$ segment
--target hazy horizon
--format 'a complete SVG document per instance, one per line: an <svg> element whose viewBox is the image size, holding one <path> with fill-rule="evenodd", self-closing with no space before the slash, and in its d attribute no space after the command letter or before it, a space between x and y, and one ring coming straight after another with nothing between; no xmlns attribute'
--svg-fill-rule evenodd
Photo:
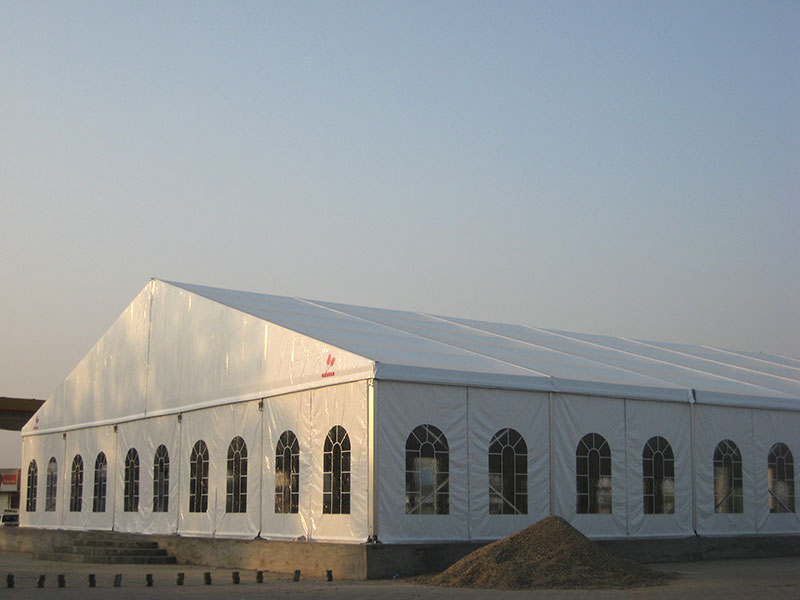
<svg viewBox="0 0 800 600"><path fill-rule="evenodd" d="M282 3L264 2L139 4L80 2L54 4L0 3L0 202L3 214L0 396L47 398L152 277L226 288L577 331L800 357L800 35L800 4L793 2L526 2Z"/></svg>

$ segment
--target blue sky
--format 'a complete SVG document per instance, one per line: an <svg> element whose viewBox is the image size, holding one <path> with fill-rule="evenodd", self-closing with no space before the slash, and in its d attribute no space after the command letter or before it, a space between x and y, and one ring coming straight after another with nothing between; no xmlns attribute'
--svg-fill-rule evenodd
<svg viewBox="0 0 800 600"><path fill-rule="evenodd" d="M800 356L800 3L794 2L24 2L0 1L0 202L2 209L0 395L46 398L151 277L255 291L638 338L711 345Z"/></svg>

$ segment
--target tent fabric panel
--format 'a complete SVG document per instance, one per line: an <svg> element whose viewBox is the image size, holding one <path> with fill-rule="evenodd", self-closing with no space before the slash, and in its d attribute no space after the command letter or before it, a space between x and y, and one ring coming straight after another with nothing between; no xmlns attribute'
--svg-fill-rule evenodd
<svg viewBox="0 0 800 600"><path fill-rule="evenodd" d="M368 496L369 462L367 393L366 380L313 390L311 394L311 407L310 450L312 454L312 468L310 474L310 539L320 541L366 542L368 535ZM350 514L324 514L323 509L323 455L326 439L330 430L337 425L343 427L348 434L350 445Z"/></svg>
<svg viewBox="0 0 800 600"><path fill-rule="evenodd" d="M62 526L67 529L84 529L109 530L113 529L115 489L114 482L116 446L116 436L113 426L103 426L74 430L67 433L65 451L65 467L68 471L63 497L64 509ZM95 463L100 452L104 454L107 462L105 511L97 512L93 511ZM70 512L71 488L71 469L74 458L78 454L82 457L84 472L81 512Z"/></svg>
<svg viewBox="0 0 800 600"><path fill-rule="evenodd" d="M217 484L223 477L216 450L219 445L217 432L211 414L214 409L208 408L182 414L180 430L180 455L177 460L180 492L178 504L179 512L178 531L179 535L206 537L214 536L216 507L219 501L219 490ZM206 510L190 511L190 487L192 451L196 444L202 441L208 452L208 470Z"/></svg>
<svg viewBox="0 0 800 600"><path fill-rule="evenodd" d="M562 517L587 536L601 538L625 537L627 532L626 503L625 405L623 399L609 398L594 398L564 394L553 394L554 413L555 465L554 482L555 500L554 513ZM611 514L577 514L576 451L582 438L589 433L600 434L610 446L612 490Z"/></svg>
<svg viewBox="0 0 800 600"><path fill-rule="evenodd" d="M215 536L230 538L255 538L259 533L261 526L260 518L261 512L261 479L262 433L261 420L262 414L259 408L259 401L250 401L216 407L210 410L211 416L211 423L216 433L214 437L212 459L218 461L217 478L211 485L215 492ZM227 484L229 476L233 477L233 472L228 472L234 465L228 461L228 453L232 443L236 437L241 437L246 444L247 458L245 512L227 511Z"/></svg>
<svg viewBox="0 0 800 600"><path fill-rule="evenodd" d="M690 418L690 406L678 404L625 400L627 461L628 472L627 499L628 533L631 537L642 537L692 536L692 476ZM674 514L645 514L643 494L643 451L649 440L657 435L669 443L674 459Z"/></svg>
<svg viewBox="0 0 800 600"><path fill-rule="evenodd" d="M469 539L468 488L468 471L467 388L381 381L376 383L377 425L377 485L378 535L381 542L416 542L434 539L441 541ZM407 438L418 425L433 425L445 435L449 449L449 514L406 514L406 462L405 451Z"/></svg>
<svg viewBox="0 0 800 600"><path fill-rule="evenodd" d="M509 535L549 515L549 398L547 393L539 393L471 388L468 392L469 428L469 528L471 540L493 540ZM490 514L489 485L489 448L495 434L507 428L513 429L521 435L526 445L527 462L526 511L520 514ZM510 504L515 503L512 495Z"/></svg>
<svg viewBox="0 0 800 600"><path fill-rule="evenodd" d="M153 296L153 319L151 332L147 406L148 412L161 412L231 397L258 397L263 391L267 377L266 344L266 324L256 318L233 311L229 308L155 281Z"/></svg>
<svg viewBox="0 0 800 600"><path fill-rule="evenodd" d="M65 441L60 434L39 435L24 439L22 450L21 481L20 490L20 525L47 528L57 528L62 527L64 500L69 498L69 492L65 493L65 484L69 485L69 479L65 474ZM31 460L36 460L37 466L37 503L35 512L26 512L27 477L28 467ZM54 511L46 511L46 489L48 464L51 458L56 458L57 476L56 503Z"/></svg>
<svg viewBox="0 0 800 600"><path fill-rule="evenodd" d="M262 428L263 444L262 473L262 516L261 537L267 539L289 539L308 540L310 536L311 514L311 475L315 467L319 470L320 450L312 444L311 433L311 391L305 391L264 399L263 407L263 424ZM297 440L299 449L299 482L298 513L276 513L276 453L280 436L287 431L293 432Z"/></svg>
<svg viewBox="0 0 800 600"><path fill-rule="evenodd" d="M182 451L180 444L180 424L175 416L165 416L122 423L117 427L116 474L115 496L118 500L114 516L114 529L119 531L138 532L152 534L171 534L176 532L178 519L178 505L182 490L178 464ZM168 512L154 512L153 507L154 477L154 461L156 450L162 445L166 447L169 459L168 504ZM139 491L138 512L128 512L124 511L124 488L126 460L128 452L132 448L136 449L139 459Z"/></svg>
<svg viewBox="0 0 800 600"><path fill-rule="evenodd" d="M695 489L696 495L697 532L702 535L716 535L749 534L756 533L756 514L754 486L753 410L748 408L734 408L728 407L695 405L694 414ZM730 440L736 444L741 454L742 464L743 513L716 513L715 508L714 471L714 453L719 443L724 440Z"/></svg>
<svg viewBox="0 0 800 600"><path fill-rule="evenodd" d="M149 285L131 303L83 358L24 428L23 433L87 423L99 423L123 415L143 414L146 381L147 327L149 308Z"/></svg>
<svg viewBox="0 0 800 600"><path fill-rule="evenodd" d="M323 384L327 387L352 380L371 376L375 368L372 361L324 342L294 332L274 324L268 324L266 335L266 372L263 386L268 390L294 390L316 384Z"/></svg>
<svg viewBox="0 0 800 600"><path fill-rule="evenodd" d="M644 342L615 337L550 330L541 330L563 338L569 338L616 352L616 360L622 360L636 372L654 376L687 388L727 394L755 397L765 396L770 397L793 397L789 395L716 373L713 364L708 361L679 354L673 351Z"/></svg>
<svg viewBox="0 0 800 600"><path fill-rule="evenodd" d="M755 497L757 517L757 529L759 533L800 533L800 498L798 489L800 470L797 463L800 458L800 415L792 412L768 411L754 411L754 438L755 442L754 463ZM769 493L768 460L770 450L776 442L786 444L792 454L795 512L771 513L769 507L770 497Z"/></svg>

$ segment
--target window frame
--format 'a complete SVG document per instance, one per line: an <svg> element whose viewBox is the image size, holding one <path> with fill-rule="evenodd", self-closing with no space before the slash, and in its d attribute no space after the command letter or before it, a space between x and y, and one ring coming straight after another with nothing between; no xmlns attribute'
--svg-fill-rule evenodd
<svg viewBox="0 0 800 600"><path fill-rule="evenodd" d="M247 513L247 479L248 459L247 444L241 436L236 436L231 441L228 448L227 457L226 498L226 513Z"/></svg>
<svg viewBox="0 0 800 600"><path fill-rule="evenodd" d="M643 511L644 515L665 514L675 514L675 492L674 453L668 440L661 436L653 436L644 444L642 452L643 501Z"/></svg>
<svg viewBox="0 0 800 600"><path fill-rule="evenodd" d="M275 478L275 495L274 510L276 514L297 514L299 510L299 489L300 455L299 441L292 430L286 430L280 436L276 445Z"/></svg>
<svg viewBox="0 0 800 600"><path fill-rule="evenodd" d="M76 454L73 459L71 470L70 491L70 497L69 512L81 512L82 508L83 485L84 475L84 469L83 460L80 454Z"/></svg>
<svg viewBox="0 0 800 600"><path fill-rule="evenodd" d="M191 451L190 457L189 488L189 513L206 513L208 510L208 498L209 454L208 447L203 439L196 441Z"/></svg>
<svg viewBox="0 0 800 600"><path fill-rule="evenodd" d="M741 451L736 443L728 439L724 439L718 443L714 450L713 461L713 474L714 514L744 514L743 465ZM726 473L728 461L731 469Z"/></svg>
<svg viewBox="0 0 800 600"><path fill-rule="evenodd" d="M323 514L350 514L351 466L351 448L349 435L345 428L339 425L335 425L328 432L325 439L323 450Z"/></svg>
<svg viewBox="0 0 800 600"><path fill-rule="evenodd" d="M795 513L795 498L794 465L793 455L788 445L782 442L774 443L768 453L767 466L769 509L770 514ZM776 484L785 483L786 494L782 494L776 491Z"/></svg>
<svg viewBox="0 0 800 600"><path fill-rule="evenodd" d="M169 458L169 452L165 444L159 445L154 453L153 464L153 513L165 513L169 512L169 471L170 467Z"/></svg>
<svg viewBox="0 0 800 600"><path fill-rule="evenodd" d="M449 444L445 434L437 427L431 424L420 424L408 434L405 445L405 514L422 515L449 515Z"/></svg>
<svg viewBox="0 0 800 600"><path fill-rule="evenodd" d="M38 491L38 465L35 459L32 459L29 463L27 474L26 499L26 512L36 512Z"/></svg>
<svg viewBox="0 0 800 600"><path fill-rule="evenodd" d="M123 507L123 512L138 512L139 508L140 465L139 455L137 450L133 447L126 453L124 474Z"/></svg>
<svg viewBox="0 0 800 600"><path fill-rule="evenodd" d="M611 454L611 448L605 437L598 433L590 432L583 436L577 445L575 453L576 461L576 514L613 514L613 484Z"/></svg>
<svg viewBox="0 0 800 600"><path fill-rule="evenodd" d="M55 512L57 507L58 479L58 469L56 457L51 457L48 463L46 478L46 489L45 512Z"/></svg>
<svg viewBox="0 0 800 600"><path fill-rule="evenodd" d="M525 438L517 430L507 427L496 432L490 442L487 453L489 480L489 515L513 515L528 514L528 452Z"/></svg>
<svg viewBox="0 0 800 600"><path fill-rule="evenodd" d="M98 453L95 461L93 485L93 504L92 513L106 513L107 488L108 470L108 461L103 451Z"/></svg>

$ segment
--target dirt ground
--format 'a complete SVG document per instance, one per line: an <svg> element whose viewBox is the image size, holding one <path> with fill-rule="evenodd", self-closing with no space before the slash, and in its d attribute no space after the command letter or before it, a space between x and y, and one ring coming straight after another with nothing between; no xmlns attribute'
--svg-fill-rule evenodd
<svg viewBox="0 0 800 600"><path fill-rule="evenodd" d="M81 563L63 563L33 560L27 553L0 552L0 598L82 600L101 599L130 600L142 598L190 598L197 600L208 598L276 598L291 597L350 600L380 597L392 600L405 600L482 598L513 599L531 598L554 599L610 599L614 598L659 599L708 598L745 599L800 599L800 557L768 559L744 559L651 565L655 569L681 573L680 579L663 586L622 590L560 590L496 591L423 586L407 580L353 581L326 581L323 574L302 573L299 583L284 574L265 574L265 582L258 585L254 571L240 571L241 584L233 585L231 570L192 566L100 565ZM45 589L38 589L35 584L40 574L46 574ZM177 572L185 572L185 586L176 586ZM88 588L89 573L96 574L97 588ZM206 570L212 574L212 585L203 584L203 574ZM56 577L65 574L66 587L58 589ZM14 574L15 587L10 590L7 586L7 574ZM113 588L113 582L116 573L122 574L121 587ZM146 573L153 574L154 587L146 587Z"/></svg>

